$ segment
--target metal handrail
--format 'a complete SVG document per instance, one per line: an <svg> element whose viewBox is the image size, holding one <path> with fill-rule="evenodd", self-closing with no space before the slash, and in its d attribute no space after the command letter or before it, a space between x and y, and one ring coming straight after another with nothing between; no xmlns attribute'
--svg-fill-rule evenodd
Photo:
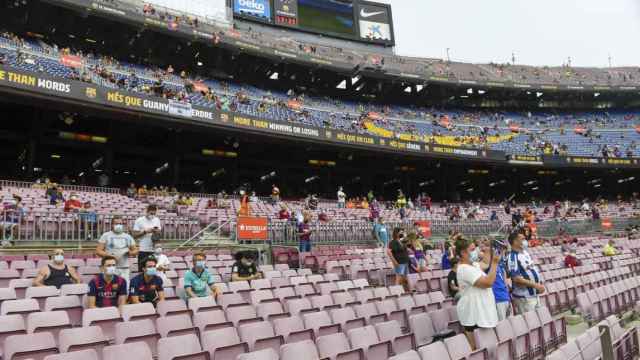
<svg viewBox="0 0 640 360"><path fill-rule="evenodd" d="M194 245L186 250L190 250L198 246L202 241L202 235L209 229L213 227L216 223L212 222L207 225L199 231L172 250L172 254L186 247L186 245L198 238L198 241ZM221 233L222 228L226 225L230 224L232 220L228 220L224 222L216 224L218 225L211 233Z"/></svg>

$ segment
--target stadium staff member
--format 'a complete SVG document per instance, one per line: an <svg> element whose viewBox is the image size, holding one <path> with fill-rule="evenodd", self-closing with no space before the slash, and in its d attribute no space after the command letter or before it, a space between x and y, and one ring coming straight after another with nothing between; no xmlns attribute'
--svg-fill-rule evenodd
<svg viewBox="0 0 640 360"><path fill-rule="evenodd" d="M134 304L149 302L156 306L158 302L163 301L165 297L163 289L163 280L158 276L157 261L154 256L148 256L144 261L144 272L136 276L131 280L129 290L130 302Z"/></svg>
<svg viewBox="0 0 640 360"><path fill-rule="evenodd" d="M545 289L542 284L542 280L530 254L524 248L525 236L519 232L513 232L509 237L509 242L512 249L507 260L507 269L509 276L512 280L512 295L514 307L517 314L523 314L529 311L533 311L540 306L538 295L544 293Z"/></svg>
<svg viewBox="0 0 640 360"><path fill-rule="evenodd" d="M109 256L114 257L116 260L117 274L128 282L130 279L129 256L136 256L138 253L138 249L132 236L125 232L124 221L119 215L112 218L112 230L105 233L100 237L96 250L96 255L102 258Z"/></svg>
<svg viewBox="0 0 640 360"><path fill-rule="evenodd" d="M139 246L138 259L138 264L139 272L143 272L143 268L144 260L146 257L154 254L154 244L153 235L159 235L161 230L161 224L160 219L156 216L157 212L157 206L152 204L147 207L147 212L145 216L140 217L134 222L133 233L134 238L138 241Z"/></svg>
<svg viewBox="0 0 640 360"><path fill-rule="evenodd" d="M396 285L402 285L406 292L410 291L407 278L409 267L409 261L410 261L405 241L404 229L396 228L393 233L393 238L388 247L387 253L393 264L396 277Z"/></svg>
<svg viewBox="0 0 640 360"><path fill-rule="evenodd" d="M206 267L206 257L204 253L195 253L193 256L193 261L194 267L185 274L184 279L184 286L185 292L188 298L204 297L209 296L209 288L216 299L221 293L221 292L218 288L214 286L215 281L213 275L209 273Z"/></svg>
<svg viewBox="0 0 640 360"><path fill-rule="evenodd" d="M88 308L99 308L125 305L127 301L127 282L121 277L117 275L116 258L112 256L104 256L101 261L101 269L103 273L95 276L89 283L89 291L87 295L88 303Z"/></svg>
<svg viewBox="0 0 640 360"><path fill-rule="evenodd" d="M478 261L476 247L473 242L463 237L458 237L455 241L456 254L459 260L457 268L457 280L460 288L459 297L456 308L460 324L463 326L466 337L473 349L476 349L475 339L473 333L476 328L494 328L498 322L498 318L495 301L492 289L496 276L497 266L502 256L493 256L488 273L485 274L479 267L472 265Z"/></svg>
<svg viewBox="0 0 640 360"><path fill-rule="evenodd" d="M232 268L232 272L231 281L246 281L258 279L262 278L261 274L258 270L253 258L252 254L248 251L242 251L235 254L236 260Z"/></svg>
<svg viewBox="0 0 640 360"><path fill-rule="evenodd" d="M75 268L67 266L64 261L64 249L54 249L52 254L49 256L52 262L46 266L40 269L36 277L33 281L33 286L54 286L59 289L60 289L62 285L75 283L77 284L81 282L80 278L76 272Z"/></svg>

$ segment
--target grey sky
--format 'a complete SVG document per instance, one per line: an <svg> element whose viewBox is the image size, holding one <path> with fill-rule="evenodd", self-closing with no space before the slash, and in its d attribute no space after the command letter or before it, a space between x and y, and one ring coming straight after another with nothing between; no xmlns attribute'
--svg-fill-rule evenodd
<svg viewBox="0 0 640 360"><path fill-rule="evenodd" d="M571 56L573 66L608 66L608 57L611 53L613 66L640 66L640 0L435 0L379 0L392 5L397 46L396 51L399 55L444 58L449 47L452 60L472 62L509 62L513 50L516 56L516 63L536 65L561 65Z"/></svg>

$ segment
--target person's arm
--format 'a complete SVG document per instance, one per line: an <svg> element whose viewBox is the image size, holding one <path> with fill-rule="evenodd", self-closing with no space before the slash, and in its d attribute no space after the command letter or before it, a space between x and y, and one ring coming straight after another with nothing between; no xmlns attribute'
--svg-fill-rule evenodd
<svg viewBox="0 0 640 360"><path fill-rule="evenodd" d="M185 292L189 298L195 298L197 297L195 293L193 291L191 286L186 286L185 284Z"/></svg>
<svg viewBox="0 0 640 360"><path fill-rule="evenodd" d="M219 299L217 298L222 294L221 290L218 287L217 288L213 282L211 285L210 283L210 288L215 299Z"/></svg>
<svg viewBox="0 0 640 360"><path fill-rule="evenodd" d="M92 309L95 308L96 308L96 297L94 296L88 296L87 298L88 304L88 308Z"/></svg>
<svg viewBox="0 0 640 360"><path fill-rule="evenodd" d="M391 248L387 248L387 254L391 260L394 266L394 267L399 265L396 259L394 257Z"/></svg>
<svg viewBox="0 0 640 360"><path fill-rule="evenodd" d="M36 287L44 286L44 280L48 277L49 273L49 271L48 267L44 267L39 270L37 275L35 279L34 277L33 284L33 286Z"/></svg>
<svg viewBox="0 0 640 360"><path fill-rule="evenodd" d="M500 257L494 256L491 263L489 273L478 278L473 284L473 286L484 289L491 288L495 281L497 268L497 264L500 260Z"/></svg>
<svg viewBox="0 0 640 360"><path fill-rule="evenodd" d="M161 291L157 291L158 297L158 302L166 300L165 299L165 295L163 290L159 290Z"/></svg>
<svg viewBox="0 0 640 360"><path fill-rule="evenodd" d="M131 294L130 299L131 304L138 304L140 303L139 298L139 296L136 296L132 295Z"/></svg>
<svg viewBox="0 0 640 360"><path fill-rule="evenodd" d="M101 258L109 255L107 251L106 250L106 239L105 235L102 235L102 236L99 240L98 244L96 248L96 255Z"/></svg>
<svg viewBox="0 0 640 360"><path fill-rule="evenodd" d="M89 282L89 291L87 295L88 308L96 308L96 300L97 290L95 282L95 280L93 280Z"/></svg>
<svg viewBox="0 0 640 360"><path fill-rule="evenodd" d="M127 304L127 297L128 299L127 292L127 284L126 280L123 280L123 285L125 286L120 286L118 290L118 308L121 309L123 305Z"/></svg>
<svg viewBox="0 0 640 360"><path fill-rule="evenodd" d="M123 305L127 304L127 295L119 295L118 298L118 306L120 309Z"/></svg>
<svg viewBox="0 0 640 360"><path fill-rule="evenodd" d="M142 227L137 220L134 223L132 234L132 235L134 239L138 239L146 235L146 234L151 233L151 229L147 230L143 229Z"/></svg>
<svg viewBox="0 0 640 360"><path fill-rule="evenodd" d="M541 284L539 284L534 281L525 279L521 276L516 276L512 278L512 283L516 285L532 288L536 289L540 293L544 292L544 286Z"/></svg>
<svg viewBox="0 0 640 360"><path fill-rule="evenodd" d="M70 276L74 282L74 283L79 284L81 283L81 279L77 271L74 267L68 266L67 268Z"/></svg>
<svg viewBox="0 0 640 360"><path fill-rule="evenodd" d="M132 239L132 242L130 246L129 245L129 250L128 252L129 256L133 256L133 257L137 256L139 252L139 248L138 247Z"/></svg>

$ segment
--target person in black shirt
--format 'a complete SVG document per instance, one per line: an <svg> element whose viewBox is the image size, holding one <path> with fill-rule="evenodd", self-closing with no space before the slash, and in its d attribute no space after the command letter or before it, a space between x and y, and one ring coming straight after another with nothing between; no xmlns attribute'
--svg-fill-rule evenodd
<svg viewBox="0 0 640 360"><path fill-rule="evenodd" d="M236 253L236 261L232 268L232 275L231 277L232 281L245 281L258 279L263 278L261 274L258 270L253 257L252 253L248 251L243 251Z"/></svg>
<svg viewBox="0 0 640 360"><path fill-rule="evenodd" d="M50 256L51 262L52 263L40 269L36 277L33 281L33 286L54 286L59 289L62 285L69 284L77 284L81 282L75 268L67 266L64 262L64 249L54 249L53 253Z"/></svg>
<svg viewBox="0 0 640 360"><path fill-rule="evenodd" d="M458 260L454 259L451 262L452 268L448 274L447 276L447 280L449 292L451 296L452 297L457 300L457 296L459 289L457 278L457 261Z"/></svg>
<svg viewBox="0 0 640 360"><path fill-rule="evenodd" d="M156 306L159 301L164 301L164 296L163 281L157 274L157 259L152 255L145 258L142 265L144 272L131 279L129 292L131 303L133 304L149 302Z"/></svg>
<svg viewBox="0 0 640 360"><path fill-rule="evenodd" d="M410 291L407 277L409 266L409 259L404 230L397 228L393 231L393 238L388 247L387 252L394 266L394 271L396 275L396 285L402 285L407 292Z"/></svg>

